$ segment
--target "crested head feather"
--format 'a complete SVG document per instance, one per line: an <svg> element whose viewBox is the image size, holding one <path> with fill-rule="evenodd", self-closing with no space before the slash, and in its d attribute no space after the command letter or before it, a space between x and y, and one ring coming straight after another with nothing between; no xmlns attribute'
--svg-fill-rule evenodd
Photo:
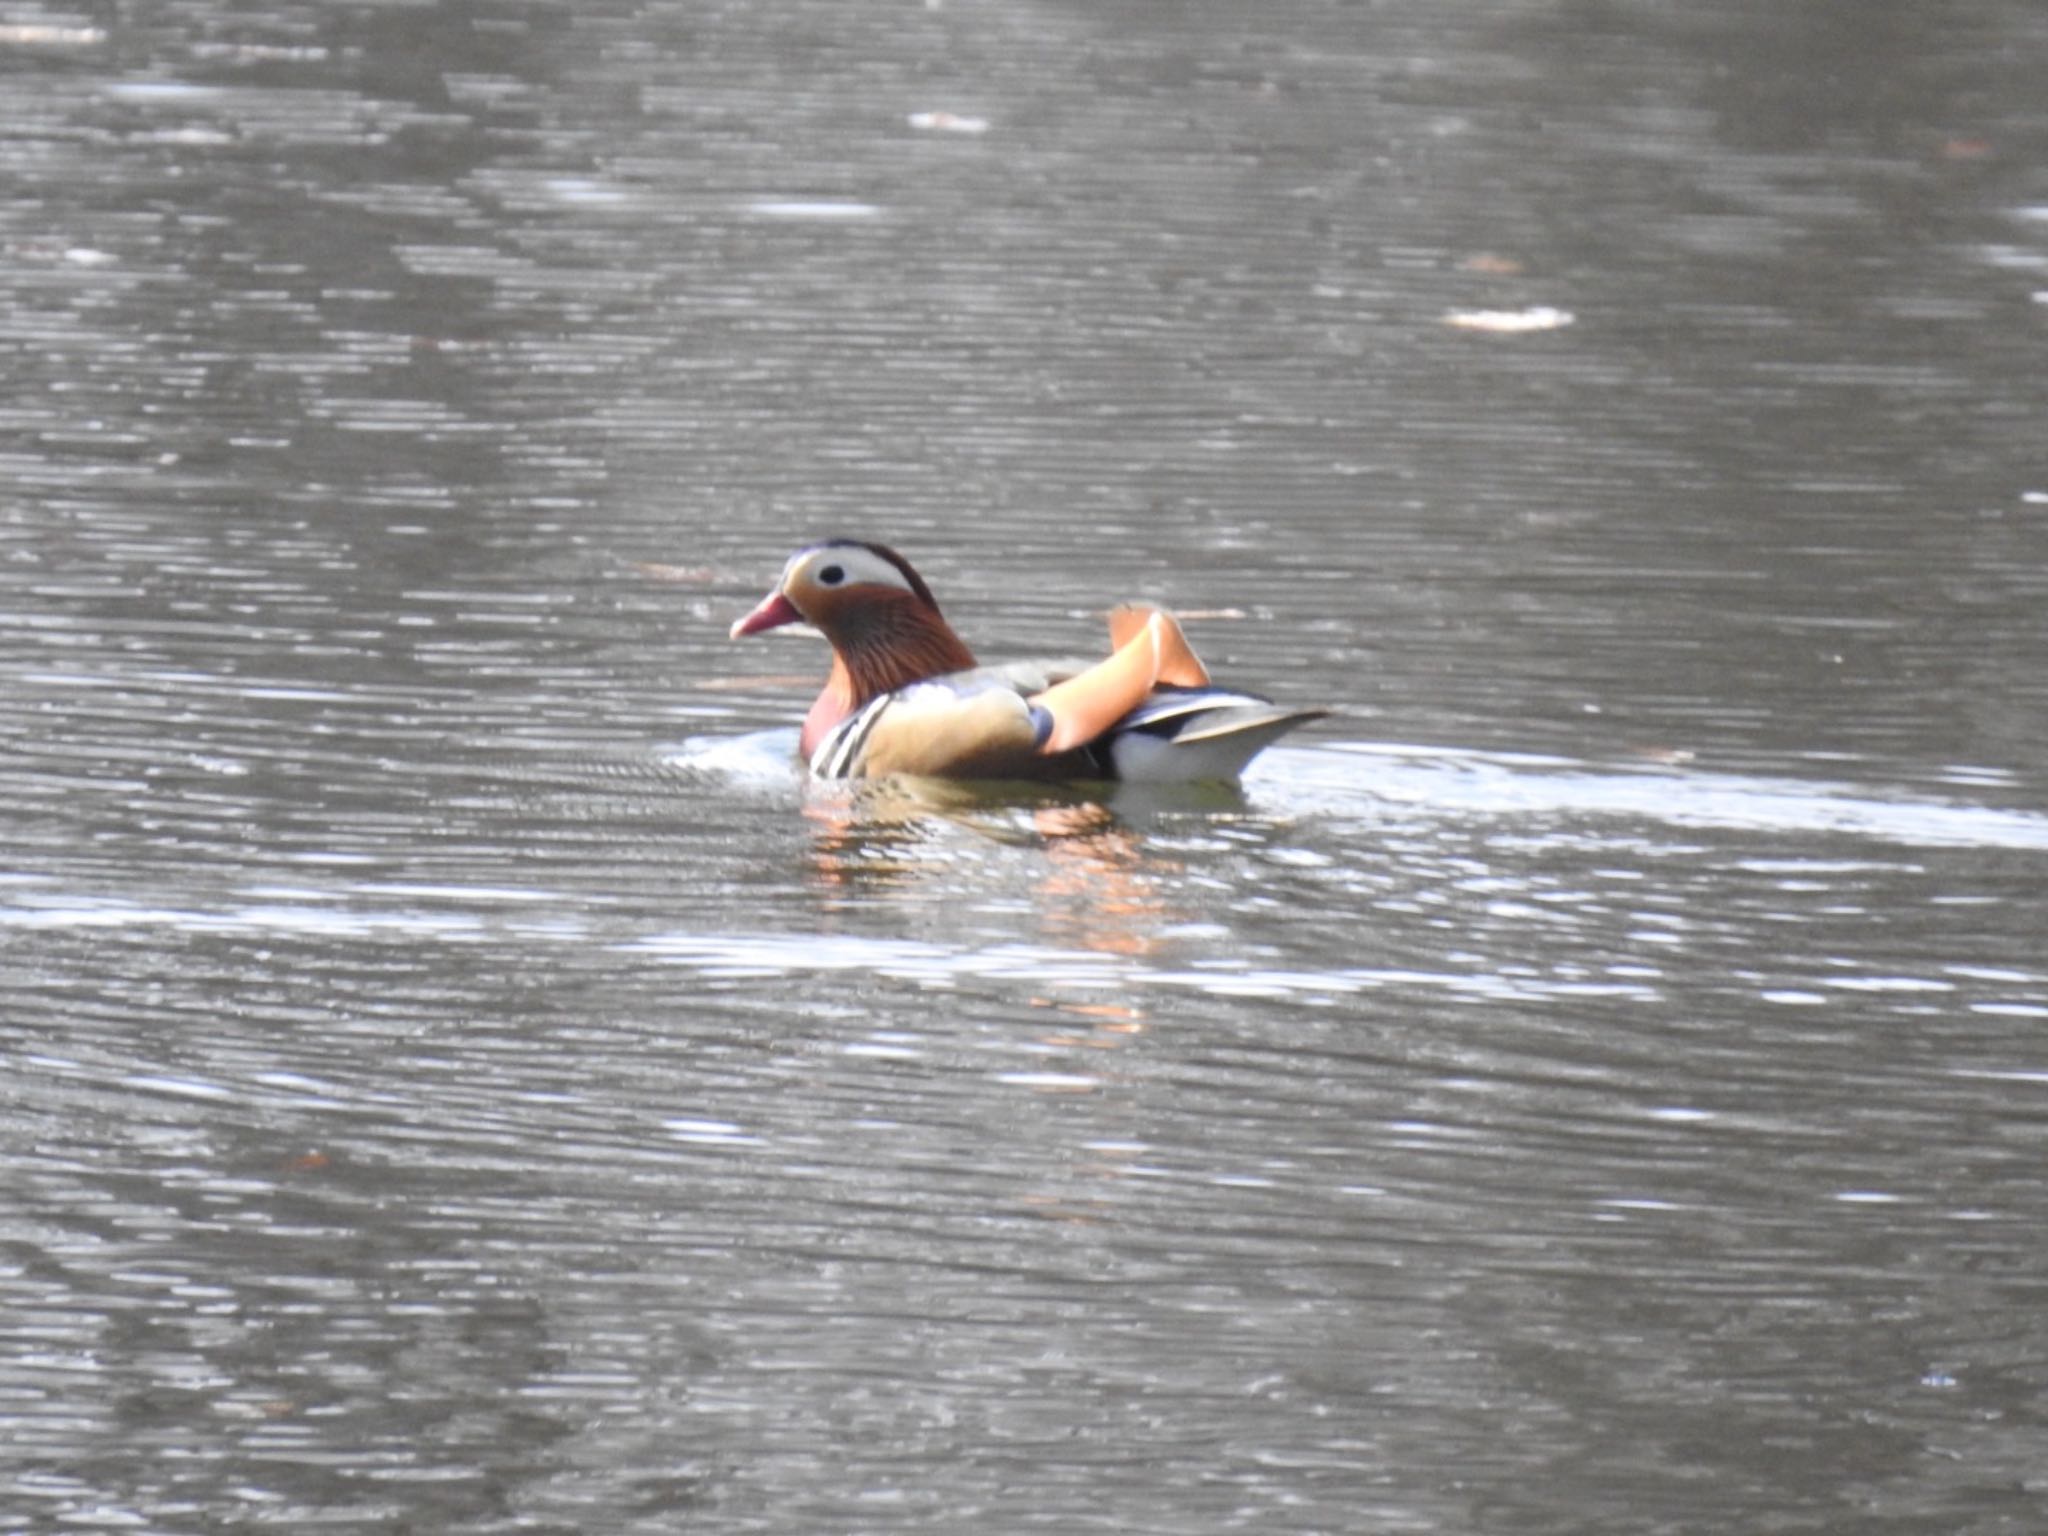
<svg viewBox="0 0 2048 1536"><path fill-rule="evenodd" d="M865 551L888 564L903 578L909 589L918 600L937 613L940 608L930 587L908 560L890 547L876 542L841 537L823 540L799 554L798 559L813 552L836 549L856 549Z"/></svg>

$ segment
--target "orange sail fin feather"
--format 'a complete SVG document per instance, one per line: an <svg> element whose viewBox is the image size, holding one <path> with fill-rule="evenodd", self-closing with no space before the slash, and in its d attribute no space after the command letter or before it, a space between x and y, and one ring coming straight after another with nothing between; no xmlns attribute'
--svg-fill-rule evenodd
<svg viewBox="0 0 2048 1536"><path fill-rule="evenodd" d="M1209 674L1188 643L1178 621L1170 614L1149 604L1124 603L1111 610L1108 619L1112 651L1119 650L1154 616L1164 621L1160 672L1157 681L1171 686L1193 688L1209 686Z"/></svg>
<svg viewBox="0 0 2048 1536"><path fill-rule="evenodd" d="M1154 609L1140 617L1137 626L1107 660L1034 696L1032 702L1052 716L1052 727L1040 751L1049 756L1085 747L1140 705L1166 677L1169 661L1176 676L1194 675L1206 682L1206 674L1187 645L1177 623L1168 615ZM1122 626L1113 614L1111 624L1113 638Z"/></svg>
<svg viewBox="0 0 2048 1536"><path fill-rule="evenodd" d="M882 545L831 539L797 551L766 598L731 627L735 638L802 621L817 627L833 649L830 677L806 719L800 747L815 775L847 779L900 774L963 778L1234 778L1250 758L1281 735L1327 711L1285 708L1258 697L1215 687L1173 616L1148 604L1124 604L1108 615L1112 654L1090 667L1033 669L982 669L941 613L929 587L904 558Z"/></svg>

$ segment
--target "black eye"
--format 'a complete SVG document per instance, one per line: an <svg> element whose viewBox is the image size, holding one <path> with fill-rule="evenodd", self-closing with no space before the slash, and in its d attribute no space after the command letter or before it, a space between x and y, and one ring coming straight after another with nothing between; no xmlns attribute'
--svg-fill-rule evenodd
<svg viewBox="0 0 2048 1536"><path fill-rule="evenodd" d="M818 579L821 584L828 586L835 586L844 581L846 573L843 567L837 564L833 564L823 567L818 573Z"/></svg>

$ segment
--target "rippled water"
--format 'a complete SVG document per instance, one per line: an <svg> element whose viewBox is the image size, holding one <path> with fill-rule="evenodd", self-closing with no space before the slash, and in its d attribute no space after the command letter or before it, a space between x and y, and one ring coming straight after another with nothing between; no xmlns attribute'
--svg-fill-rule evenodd
<svg viewBox="0 0 2048 1536"><path fill-rule="evenodd" d="M2048 259L2039 8L2009 0L1935 6L1161 5L212 7L0 16L0 835L0 1530L1489 1532L2032 1531L2045 1519L2048 927L2048 477L2039 450ZM1037 792L805 786L788 759L816 642L724 639L797 541L834 531L901 545L989 655L1073 650L1122 596L1171 602L1222 677L1339 712L1260 760L1241 790Z"/></svg>

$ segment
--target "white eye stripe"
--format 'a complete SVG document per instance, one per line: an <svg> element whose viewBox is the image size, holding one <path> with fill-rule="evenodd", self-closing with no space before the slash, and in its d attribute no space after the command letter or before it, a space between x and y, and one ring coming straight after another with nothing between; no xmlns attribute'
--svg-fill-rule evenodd
<svg viewBox="0 0 2048 1536"><path fill-rule="evenodd" d="M867 585L884 586L903 591L913 590L908 580L894 564L859 545L818 547L801 553L793 560L788 579L793 582L806 582L827 588Z"/></svg>

